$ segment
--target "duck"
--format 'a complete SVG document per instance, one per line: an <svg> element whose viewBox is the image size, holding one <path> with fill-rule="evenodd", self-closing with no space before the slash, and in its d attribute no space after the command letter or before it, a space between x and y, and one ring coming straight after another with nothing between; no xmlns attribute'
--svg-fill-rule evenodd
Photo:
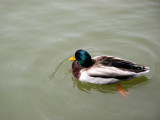
<svg viewBox="0 0 160 120"><path fill-rule="evenodd" d="M103 85L110 84L115 84L121 82L119 81L124 81L132 79L136 77L142 76L150 71L150 68L136 63L131 61L116 57L103 55L104 56L96 56L92 58L91 57L91 56L87 51L83 49L80 49L75 52L75 56L68 59L71 61L73 61L72 66L72 73L74 77L75 78L82 82L86 82L87 83ZM126 94L130 94L127 91L123 90L120 84L117 84L120 92L124 97Z"/></svg>

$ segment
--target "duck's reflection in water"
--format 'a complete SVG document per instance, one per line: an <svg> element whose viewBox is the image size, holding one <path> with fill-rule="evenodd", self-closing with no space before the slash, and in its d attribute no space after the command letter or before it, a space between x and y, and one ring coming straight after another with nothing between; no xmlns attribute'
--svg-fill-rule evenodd
<svg viewBox="0 0 160 120"><path fill-rule="evenodd" d="M111 93L113 94L117 92L118 90L117 84L101 85L92 84L88 83L84 83L78 80L73 77L72 78L74 86L74 87L78 87L79 89L80 90L91 94L91 90L93 89L100 92L105 93ZM139 86L147 84L149 80L146 76L140 76L142 77L138 77L127 81L122 81L118 83L121 84L122 88L128 91L129 91L130 88L137 86Z"/></svg>

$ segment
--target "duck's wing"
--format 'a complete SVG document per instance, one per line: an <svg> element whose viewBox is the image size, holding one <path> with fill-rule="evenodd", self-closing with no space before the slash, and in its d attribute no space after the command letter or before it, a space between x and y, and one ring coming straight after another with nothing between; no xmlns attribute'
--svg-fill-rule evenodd
<svg viewBox="0 0 160 120"><path fill-rule="evenodd" d="M100 77L117 78L126 78L135 76L139 76L148 72L149 72L149 69L148 68L143 66L130 61L114 57L110 56L101 56L97 57L94 57L93 59L94 63L95 64L86 70L88 75L94 77Z"/></svg>
<svg viewBox="0 0 160 120"><path fill-rule="evenodd" d="M88 75L93 77L97 77L110 78L126 78L131 77L135 75L136 75L136 73L122 70L114 67L100 66L101 65L97 66L94 66L86 70Z"/></svg>

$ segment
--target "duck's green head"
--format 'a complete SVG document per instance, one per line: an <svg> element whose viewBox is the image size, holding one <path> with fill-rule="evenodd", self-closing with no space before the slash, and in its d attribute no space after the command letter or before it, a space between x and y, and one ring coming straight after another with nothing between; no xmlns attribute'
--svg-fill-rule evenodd
<svg viewBox="0 0 160 120"><path fill-rule="evenodd" d="M69 60L74 61L72 60L77 60L81 66L86 68L91 66L93 63L91 59L91 58L90 54L86 51L82 49L78 50L77 50L75 54L75 57L70 58Z"/></svg>

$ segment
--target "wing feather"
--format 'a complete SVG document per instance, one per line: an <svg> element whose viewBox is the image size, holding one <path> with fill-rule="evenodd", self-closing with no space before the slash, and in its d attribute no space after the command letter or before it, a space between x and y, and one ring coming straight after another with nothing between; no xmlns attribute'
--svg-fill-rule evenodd
<svg viewBox="0 0 160 120"><path fill-rule="evenodd" d="M124 78L131 77L135 75L136 75L136 73L128 71L125 71L114 67L106 66L99 65L97 66L93 66L87 70L87 74L90 76L95 77L99 77L114 78L112 77L117 78Z"/></svg>
<svg viewBox="0 0 160 120"><path fill-rule="evenodd" d="M144 71L144 67L137 64L133 62L119 58L110 56L97 56L93 58L92 58L95 63L93 66L87 69L87 74L93 77L106 77L110 78L110 77L114 78L112 77L119 78L125 78L134 76L140 72Z"/></svg>

